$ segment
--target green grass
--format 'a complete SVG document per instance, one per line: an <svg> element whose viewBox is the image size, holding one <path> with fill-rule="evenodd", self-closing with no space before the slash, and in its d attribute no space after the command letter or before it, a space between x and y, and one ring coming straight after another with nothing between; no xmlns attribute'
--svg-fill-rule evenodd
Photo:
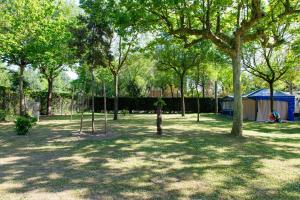
<svg viewBox="0 0 300 200"><path fill-rule="evenodd" d="M118 121L109 120L109 129L115 136L106 139L94 137L78 138L71 134L78 132L79 116L75 116L72 122L66 117L59 117L44 118L31 132L29 136L17 136L14 132L12 123L0 123L0 199L172 199L300 199L300 123L282 124L272 124L249 122L245 123L243 138L236 138L229 136L231 124L229 119L208 114L202 114L200 123L195 122L196 115L187 115L184 119L178 115L163 115L164 136L155 136L155 115L144 115L140 114L123 117ZM103 115L98 115L96 125L99 130L103 127ZM87 119L84 124L86 129L90 128L90 123Z"/></svg>

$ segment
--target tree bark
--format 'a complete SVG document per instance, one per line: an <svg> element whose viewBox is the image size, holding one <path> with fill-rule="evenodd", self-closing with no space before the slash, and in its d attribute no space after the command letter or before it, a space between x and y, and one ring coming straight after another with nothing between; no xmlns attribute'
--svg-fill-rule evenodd
<svg viewBox="0 0 300 200"><path fill-rule="evenodd" d="M269 82L270 94L270 111L272 112L274 111L273 107L274 109L273 103L274 105L274 91L273 82Z"/></svg>
<svg viewBox="0 0 300 200"><path fill-rule="evenodd" d="M49 116L53 115L52 114L52 104L53 88L53 79L49 79L47 80L48 82L48 86L47 101L47 113L45 113Z"/></svg>
<svg viewBox="0 0 300 200"><path fill-rule="evenodd" d="M118 74L114 74L114 115L113 120L117 120L118 118L118 99L119 95L118 88L119 83L118 78Z"/></svg>
<svg viewBox="0 0 300 200"><path fill-rule="evenodd" d="M288 84L289 93L292 95L293 95L293 84L294 83L290 82Z"/></svg>
<svg viewBox="0 0 300 200"><path fill-rule="evenodd" d="M185 115L185 106L184 91L184 76L180 76L180 84L181 100L181 114L183 118Z"/></svg>
<svg viewBox="0 0 300 200"><path fill-rule="evenodd" d="M82 133L83 123L83 119L84 111L81 112L80 125L80 132L79 130L80 134Z"/></svg>
<svg viewBox="0 0 300 200"><path fill-rule="evenodd" d="M103 90L104 104L104 132L106 135L107 131L107 106L106 91L106 86L104 81L103 83Z"/></svg>
<svg viewBox="0 0 300 200"><path fill-rule="evenodd" d="M203 76L202 83L202 97L205 98L205 83L204 78Z"/></svg>
<svg viewBox="0 0 300 200"><path fill-rule="evenodd" d="M215 99L215 113L217 116L218 112L218 96L217 92L218 88L218 84L216 80L215 82L215 92L214 90L215 95L214 93Z"/></svg>
<svg viewBox="0 0 300 200"><path fill-rule="evenodd" d="M198 89L199 88L196 89L197 95L197 122L201 121L200 120L200 95Z"/></svg>
<svg viewBox="0 0 300 200"><path fill-rule="evenodd" d="M63 100L61 96L60 96L59 100L60 98L60 114L62 117L63 113Z"/></svg>
<svg viewBox="0 0 300 200"><path fill-rule="evenodd" d="M238 137L242 136L243 122L243 109L242 100L241 81L241 61L240 42L240 38L236 39L236 45L235 54L232 58L233 72L233 82L234 96L233 115L233 121L231 133L235 136L239 136Z"/></svg>
<svg viewBox="0 0 300 200"><path fill-rule="evenodd" d="M19 102L20 106L19 104L20 111L19 111L21 116L24 116L25 114L25 107L24 92L23 90L24 78L25 64L20 64L22 65L19 65L20 70L19 73L20 71L19 80Z"/></svg>
<svg viewBox="0 0 300 200"><path fill-rule="evenodd" d="M72 121L73 117L73 113L74 103L74 88L72 89L72 93L71 106L71 116L70 120Z"/></svg>
<svg viewBox="0 0 300 200"><path fill-rule="evenodd" d="M157 108L157 135L162 135L162 126L161 128L162 122L162 113L161 115L162 111L162 109L159 105Z"/></svg>
<svg viewBox="0 0 300 200"><path fill-rule="evenodd" d="M170 85L171 95L172 98L174 98L173 85Z"/></svg>
<svg viewBox="0 0 300 200"><path fill-rule="evenodd" d="M2 97L2 108L0 109L7 110L8 106L6 106L6 102L8 101L6 98L6 89L5 88L1 91L3 92Z"/></svg>
<svg viewBox="0 0 300 200"><path fill-rule="evenodd" d="M95 109L95 104L94 99L95 101L94 96L94 87L95 81L94 72L92 68L91 72L92 78L91 90L92 96L92 132L94 135L95 131L95 115L94 117Z"/></svg>

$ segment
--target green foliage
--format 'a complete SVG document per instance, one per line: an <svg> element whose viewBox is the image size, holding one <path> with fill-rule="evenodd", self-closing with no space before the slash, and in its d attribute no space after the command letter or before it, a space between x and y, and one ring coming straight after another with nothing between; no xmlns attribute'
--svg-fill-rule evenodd
<svg viewBox="0 0 300 200"><path fill-rule="evenodd" d="M132 54L128 57L126 65L124 69L124 73L120 73L120 92L123 96L128 95L130 96L132 94L132 90L129 87L134 84L134 86L138 88L140 96L144 96L147 95L147 88L152 85L154 61L146 57L145 56L144 54L140 53L134 53L136 54Z"/></svg>
<svg viewBox="0 0 300 200"><path fill-rule="evenodd" d="M157 108L161 108L166 105L165 101L160 97L158 99L154 104L154 106L159 107Z"/></svg>
<svg viewBox="0 0 300 200"><path fill-rule="evenodd" d="M199 54L195 48L184 48L184 46L179 43L174 38L166 37L167 38L162 38L162 44L158 44L155 48L154 52L153 57L157 61L156 65L159 70L166 71L173 70L174 73L179 77L184 77L192 67L195 67L198 63L199 59L198 61Z"/></svg>
<svg viewBox="0 0 300 200"><path fill-rule="evenodd" d="M298 60L293 53L294 53L288 45L277 44L276 47L266 47L261 44L253 44L252 46L248 46L244 51L243 55L243 59L244 69L248 72L266 82L270 84L273 84L278 81L283 79L286 74L296 68L298 64Z"/></svg>
<svg viewBox="0 0 300 200"><path fill-rule="evenodd" d="M95 19L92 15L80 15L77 19L77 25L73 27L71 31L72 33L72 40L70 41L70 45L72 48L75 55L75 60L83 65L84 64L88 65L92 69L99 67L105 67L109 66L109 65L112 60L112 55L110 49L113 36L113 33L109 24L104 20L99 20Z"/></svg>
<svg viewBox="0 0 300 200"><path fill-rule="evenodd" d="M17 117L16 122L15 120L15 125L16 131L18 135L24 135L28 134L29 130L33 127L32 126L36 124L37 120L37 118L33 117L31 117L27 115L28 116L23 116Z"/></svg>
<svg viewBox="0 0 300 200"><path fill-rule="evenodd" d="M11 75L7 69L5 68L4 64L0 63L0 86L7 87L11 87L11 79L12 79Z"/></svg>
<svg viewBox="0 0 300 200"><path fill-rule="evenodd" d="M52 5L57 4L55 0L15 0L13 1L2 1L1 5L0 14L0 25L1 23L0 32L1 58L9 64L23 65L30 64L30 55L37 53L40 49L34 45L36 39L41 37L41 29L42 31L45 20L49 18L49 13L53 13L55 9ZM46 29L48 31L52 30Z"/></svg>
<svg viewBox="0 0 300 200"><path fill-rule="evenodd" d="M138 84L137 79L132 79L134 80L130 80L127 85L127 91L130 97L137 97L141 96L142 92L142 89L140 85Z"/></svg>
<svg viewBox="0 0 300 200"><path fill-rule="evenodd" d="M47 89L47 83L41 76L41 75L38 70L35 69L31 67L27 67L27 68L24 72L24 81L26 82L25 85L26 87L24 88L27 94L28 93L34 91L43 91ZM18 85L18 80L16 80L17 82Z"/></svg>
<svg viewBox="0 0 300 200"><path fill-rule="evenodd" d="M30 59L34 67L39 69L41 74L43 78L53 81L57 77L59 76L62 71L66 70L66 65L73 63L72 50L69 46L69 44L72 38L72 35L69 28L75 26L75 19L72 15L72 7L67 5L63 1L58 3L53 3L49 5L49 9L47 13L47 17L41 22L41 26L39 30L39 36L33 40L33 44L35 51L32 51L30 55Z"/></svg>
<svg viewBox="0 0 300 200"><path fill-rule="evenodd" d="M5 121L6 120L6 116L7 114L5 110L0 109L0 122L3 121Z"/></svg>
<svg viewBox="0 0 300 200"><path fill-rule="evenodd" d="M121 113L124 117L125 116L129 114L129 110L127 109L122 109Z"/></svg>

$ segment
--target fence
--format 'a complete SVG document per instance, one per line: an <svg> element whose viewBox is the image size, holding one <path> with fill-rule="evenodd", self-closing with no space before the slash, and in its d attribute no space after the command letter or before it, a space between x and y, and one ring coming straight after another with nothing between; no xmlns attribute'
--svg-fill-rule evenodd
<svg viewBox="0 0 300 200"><path fill-rule="evenodd" d="M13 91L12 89L0 86L0 110L4 110L8 113L15 115L19 114L19 95L17 91ZM67 93L53 93L52 102L52 113L55 115L62 115L69 114L71 111L71 103L72 99L71 94ZM47 105L47 92L32 92L28 94L25 94L25 109L30 115L31 113L35 102L40 102L41 107L39 112L43 115L47 114L46 113ZM78 106L77 107L76 98L74 101L74 110L76 110Z"/></svg>
<svg viewBox="0 0 300 200"><path fill-rule="evenodd" d="M154 104L158 99L154 97L141 97L137 98L125 97L119 97L119 110L127 110L131 113L138 112L152 113L155 112L155 108ZM0 87L0 109L5 110L13 114L18 114L19 108L19 97L18 92L12 91L7 88ZM71 110L71 104L72 98L71 94L67 93L53 93L52 102L52 113L56 115L62 115L69 114ZM41 107L39 112L43 115L46 114L47 104L47 92L32 92L26 95L25 102L26 111L31 113L35 101L36 102L40 102ZM164 112L173 113L177 113L181 111L181 98L175 97L173 98L162 98L166 104L163 109ZM205 113L210 113L215 112L215 98L200 98L200 112ZM197 113L197 98L189 98L185 98L185 107L187 113ZM104 100L103 97L95 97L95 111L99 112L103 111L103 104ZM74 96L74 100L73 107L74 111L80 111L80 102L82 105L82 99L78 94ZM107 98L107 107L108 111L113 111L114 107L114 98ZM85 97L84 106L87 111L91 111L91 98ZM219 99L219 112L221 108L220 103L221 99Z"/></svg>
<svg viewBox="0 0 300 200"><path fill-rule="evenodd" d="M150 113L155 111L155 107L154 104L157 100L157 98L149 97L129 98L131 97L119 97L119 110L127 109L130 113L137 112L143 112ZM163 107L164 112L177 113L181 111L181 98L162 98L167 105ZM215 112L215 98L200 98L200 112L205 113L210 113ZM185 108L187 113L197 113L197 98L193 98L187 97L189 98L185 98ZM103 104L104 100L103 97L95 97L95 111L100 113L103 109ZM108 111L112 111L114 107L114 98L107 98L107 107ZM219 107L219 112L221 107L220 100L222 99L219 99Z"/></svg>

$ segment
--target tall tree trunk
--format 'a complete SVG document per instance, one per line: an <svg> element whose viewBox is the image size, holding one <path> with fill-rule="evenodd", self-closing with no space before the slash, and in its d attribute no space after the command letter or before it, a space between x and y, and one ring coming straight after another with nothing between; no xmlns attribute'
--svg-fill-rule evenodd
<svg viewBox="0 0 300 200"><path fill-rule="evenodd" d="M198 89L199 88L196 88L197 96L197 122L201 121L200 120L200 95Z"/></svg>
<svg viewBox="0 0 300 200"><path fill-rule="evenodd" d="M161 112L162 114L162 110L161 106L158 106L157 109L157 135L162 135L162 126L161 128L162 122L162 116Z"/></svg>
<svg viewBox="0 0 300 200"><path fill-rule="evenodd" d="M19 65L20 70L19 79L19 101L20 115L23 116L25 115L25 107L24 92L23 90L24 78L25 64L20 64L22 65Z"/></svg>
<svg viewBox="0 0 300 200"><path fill-rule="evenodd" d="M103 83L103 90L104 104L104 132L106 135L107 131L107 104L106 93L106 89L105 80Z"/></svg>
<svg viewBox="0 0 300 200"><path fill-rule="evenodd" d="M80 134L82 133L83 123L84 109L85 104L84 99L85 98L83 94L82 93L80 100L80 109L81 113L80 122L80 132L79 130Z"/></svg>
<svg viewBox="0 0 300 200"><path fill-rule="evenodd" d="M60 114L62 117L63 113L63 99L61 95L59 99L60 99Z"/></svg>
<svg viewBox="0 0 300 200"><path fill-rule="evenodd" d="M170 85L171 95L172 98L174 98L174 96L173 85Z"/></svg>
<svg viewBox="0 0 300 200"><path fill-rule="evenodd" d="M52 104L53 88L53 79L49 78L51 79L46 80L48 81L48 86L47 101L47 110L46 114L49 116L52 115Z"/></svg>
<svg viewBox="0 0 300 200"><path fill-rule="evenodd" d="M180 84L181 100L181 114L183 118L185 115L185 106L184 91L184 76L180 76Z"/></svg>
<svg viewBox="0 0 300 200"><path fill-rule="evenodd" d="M216 80L215 83L215 92L214 90L215 95L214 93L215 99L215 114L218 114L218 96L217 92L218 88L218 84Z"/></svg>
<svg viewBox="0 0 300 200"><path fill-rule="evenodd" d="M273 107L274 101L274 94L273 96L274 93L273 82L269 82L270 94L270 111L273 112L274 110L274 105Z"/></svg>
<svg viewBox="0 0 300 200"><path fill-rule="evenodd" d="M242 136L243 122L243 109L242 100L241 81L241 57L240 46L240 42L239 38L237 39L236 40L236 49L235 56L232 57L233 73L233 86L234 94L233 117L233 121L231 133L235 136Z"/></svg>
<svg viewBox="0 0 300 200"><path fill-rule="evenodd" d="M288 86L289 92L292 96L293 94L293 83L292 82L288 82Z"/></svg>
<svg viewBox="0 0 300 200"><path fill-rule="evenodd" d="M84 99L86 98L85 94L86 88L86 79L83 81L85 81L84 84L80 100L80 108L78 109L81 109L81 113L80 124L80 134L82 133L83 125L83 120L85 108L85 103Z"/></svg>
<svg viewBox="0 0 300 200"><path fill-rule="evenodd" d="M3 89L2 92L3 92L2 97L2 108L0 109L7 110L8 110L8 105L7 107L6 102L8 102L8 99L6 97L6 89Z"/></svg>
<svg viewBox="0 0 300 200"><path fill-rule="evenodd" d="M202 83L202 97L205 98L205 81L203 76Z"/></svg>
<svg viewBox="0 0 300 200"><path fill-rule="evenodd" d="M82 108L81 112L80 125L80 131L79 131L81 135L83 126L83 121L84 109Z"/></svg>
<svg viewBox="0 0 300 200"><path fill-rule="evenodd" d="M118 87L119 83L118 78L118 74L114 74L114 115L113 120L117 120L118 118L118 102L119 94L118 89L119 89Z"/></svg>
<svg viewBox="0 0 300 200"><path fill-rule="evenodd" d="M94 72L92 68L91 72L92 78L91 90L92 98L92 133L95 133L95 115L94 117L95 113L95 104L94 99L95 101L94 96L94 91L95 81Z"/></svg>
<svg viewBox="0 0 300 200"><path fill-rule="evenodd" d="M72 89L72 93L71 106L71 116L70 120L72 121L73 117L73 113L74 103L74 86Z"/></svg>

